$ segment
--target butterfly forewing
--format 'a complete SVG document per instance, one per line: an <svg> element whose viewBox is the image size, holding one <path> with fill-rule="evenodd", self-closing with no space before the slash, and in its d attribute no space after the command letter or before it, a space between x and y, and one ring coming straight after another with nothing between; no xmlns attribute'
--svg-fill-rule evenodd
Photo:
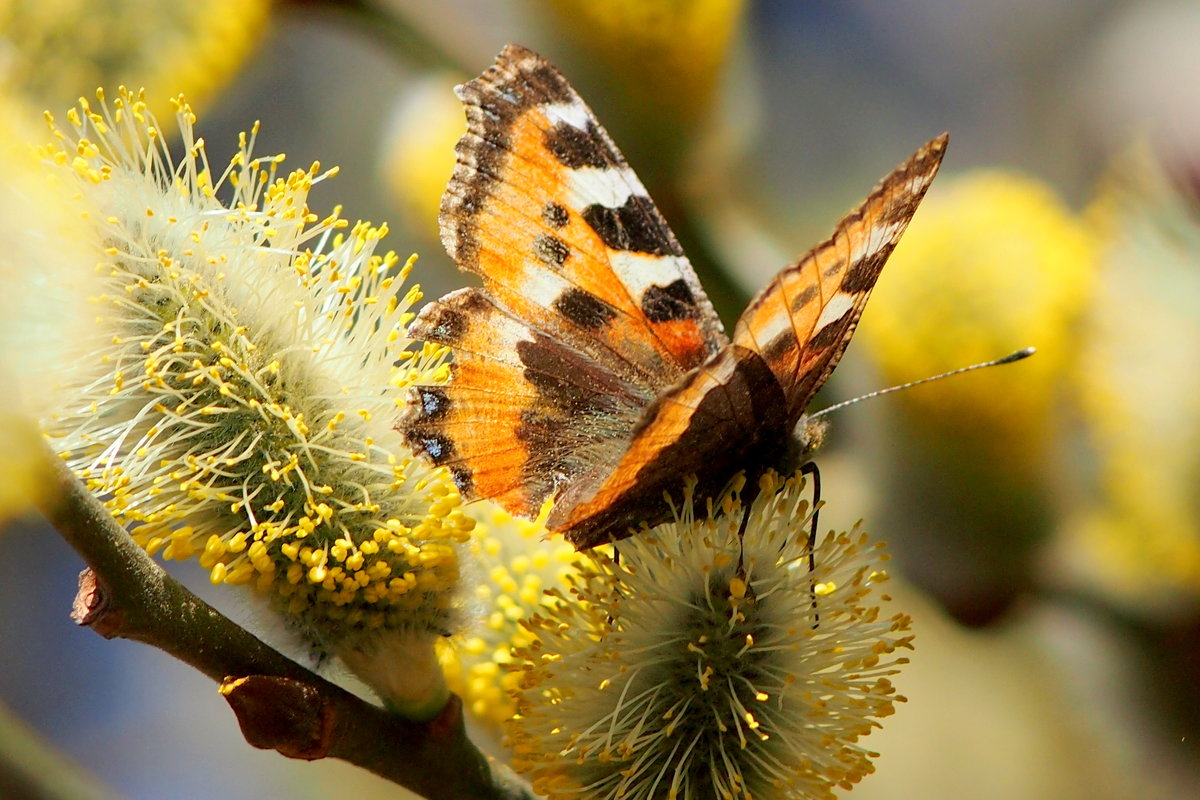
<svg viewBox="0 0 1200 800"><path fill-rule="evenodd" d="M614 466L593 471L563 490L546 525L563 534L580 549L629 536L639 524L656 525L672 518L664 495L678 496L686 476L695 476L694 497L700 502L719 493L740 469L756 470L779 464L788 446L790 429L784 399L777 381L758 354L730 345L689 376L686 381L665 391L644 413L632 440Z"/></svg>
<svg viewBox="0 0 1200 800"><path fill-rule="evenodd" d="M948 138L945 134L933 139L881 181L864 202L840 221L831 237L814 248L780 273L752 300L736 325L733 342L761 355L782 386L790 414L798 420L811 399L831 373L846 348L884 264L906 228L942 162Z"/></svg>
<svg viewBox="0 0 1200 800"><path fill-rule="evenodd" d="M487 291L512 312L544 330L554 330L579 351L622 365L633 380L655 388L698 365L727 342L726 336L680 246L639 181L587 106L552 65L526 49L509 45L485 73L457 89L465 107L469 127L458 146L458 164L444 196L440 218L443 242L460 267L482 275Z"/></svg>

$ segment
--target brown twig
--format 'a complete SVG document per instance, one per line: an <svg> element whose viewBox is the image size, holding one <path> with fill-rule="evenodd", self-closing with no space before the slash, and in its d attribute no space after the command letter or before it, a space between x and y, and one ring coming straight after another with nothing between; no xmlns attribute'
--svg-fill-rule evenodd
<svg viewBox="0 0 1200 800"><path fill-rule="evenodd" d="M106 637L134 639L165 651L219 682L249 744L299 759L338 758L361 767L433 800L468 798L515 800L535 797L503 768L483 755L465 735L461 704L455 697L437 718L426 723L408 722L345 691L280 654L206 604L159 567L59 460L55 458L55 491L46 492L41 511L90 567L82 573L72 617Z"/></svg>

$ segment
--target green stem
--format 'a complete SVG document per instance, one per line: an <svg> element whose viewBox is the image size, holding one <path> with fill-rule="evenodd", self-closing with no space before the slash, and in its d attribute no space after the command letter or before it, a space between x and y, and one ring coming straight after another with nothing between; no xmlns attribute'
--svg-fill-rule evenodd
<svg viewBox="0 0 1200 800"><path fill-rule="evenodd" d="M470 72L451 53L445 46L432 38L417 26L408 21L398 9L388 4L370 0L282 0L281 5L309 12L327 13L335 15L383 43L395 53L402 54L405 61L429 69L446 69L461 72Z"/></svg>
<svg viewBox="0 0 1200 800"><path fill-rule="evenodd" d="M0 705L0 785L6 792L5 797L18 798L38 798L42 800L117 800L117 795L104 787L95 776L87 774L84 770L54 748L7 707Z"/></svg>

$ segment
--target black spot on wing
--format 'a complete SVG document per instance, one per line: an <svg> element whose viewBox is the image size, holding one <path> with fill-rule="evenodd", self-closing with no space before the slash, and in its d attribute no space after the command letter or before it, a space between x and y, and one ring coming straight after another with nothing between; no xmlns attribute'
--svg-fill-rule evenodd
<svg viewBox="0 0 1200 800"><path fill-rule="evenodd" d="M453 345L460 341L469 328L469 317L464 313L441 304L434 304L425 308L411 326L409 333L413 338L448 345Z"/></svg>
<svg viewBox="0 0 1200 800"><path fill-rule="evenodd" d="M790 312L796 313L803 309L808 303L815 299L818 293L818 287L814 284L808 286L791 301Z"/></svg>
<svg viewBox="0 0 1200 800"><path fill-rule="evenodd" d="M578 169L587 167L604 169L617 166L622 163L620 158L607 143L606 139L594 122L589 120L587 130L581 130L566 122L559 122L544 132L544 143L561 164L571 169Z"/></svg>
<svg viewBox="0 0 1200 800"><path fill-rule="evenodd" d="M631 194L620 208L612 208L599 204L593 204L584 209L582 216L606 246L613 250L639 252L655 255L668 255L683 256L682 251L653 207L649 198Z"/></svg>
<svg viewBox="0 0 1200 800"><path fill-rule="evenodd" d="M453 480L460 493L464 496L471 496L473 489L473 474L469 469L460 465L454 465L449 468Z"/></svg>
<svg viewBox="0 0 1200 800"><path fill-rule="evenodd" d="M483 289L471 287L454 291L427 305L422 309L410 327L409 334L412 338L454 346L468 333L473 318L479 318L491 312L495 303Z"/></svg>
<svg viewBox="0 0 1200 800"><path fill-rule="evenodd" d="M608 324L616 315L615 309L589 293L579 289L572 288L567 290L554 301L554 309L563 316L572 322L586 329L593 330L600 328Z"/></svg>
<svg viewBox="0 0 1200 800"><path fill-rule="evenodd" d="M840 285L840 291L852 294L857 294L871 289L876 282L882 269L895 246L891 242L883 246L879 251L868 257L862 258L855 262L847 272Z"/></svg>
<svg viewBox="0 0 1200 800"><path fill-rule="evenodd" d="M556 202L550 201L542 208L542 219L549 225L557 229L566 226L569 221L569 212L564 206Z"/></svg>
<svg viewBox="0 0 1200 800"><path fill-rule="evenodd" d="M772 338L762 349L762 359L769 364L776 364L783 360L788 353L798 345L795 336L791 331L785 331Z"/></svg>
<svg viewBox="0 0 1200 800"><path fill-rule="evenodd" d="M543 264L556 268L561 268L571 253L569 246L559 238L549 234L541 233L535 237L533 245L534 254Z"/></svg>
<svg viewBox="0 0 1200 800"><path fill-rule="evenodd" d="M435 420L445 416L449 410L451 403L445 390L441 387L419 386L416 391L420 406L422 419L427 420Z"/></svg>
<svg viewBox="0 0 1200 800"><path fill-rule="evenodd" d="M433 464L440 465L454 457L456 450L454 443L449 437L443 434L431 432L418 427L409 429L405 436L412 450L425 454Z"/></svg>
<svg viewBox="0 0 1200 800"><path fill-rule="evenodd" d="M510 45L502 52L501 57L507 56L516 62L522 82L532 90L527 93L527 98L534 102L545 102L557 104L579 101L566 79L549 63L535 53L516 45Z"/></svg>
<svg viewBox="0 0 1200 800"><path fill-rule="evenodd" d="M838 258L825 268L822 273L822 278L827 280L832 278L840 272L841 272L844 266L844 261Z"/></svg>
<svg viewBox="0 0 1200 800"><path fill-rule="evenodd" d="M807 342L806 349L813 350L824 350L840 342L844 338L846 326L858 313L857 309L851 308L836 320L825 325Z"/></svg>
<svg viewBox="0 0 1200 800"><path fill-rule="evenodd" d="M695 318L698 312L696 301L690 289L684 280L678 279L665 286L652 285L645 290L641 302L642 311L651 322L663 322Z"/></svg>
<svg viewBox="0 0 1200 800"><path fill-rule="evenodd" d="M468 102L476 102L493 116L513 118L538 104L565 104L579 101L566 79L548 62L532 51L517 45L508 45L497 57L495 63L476 78L458 88L459 97Z"/></svg>

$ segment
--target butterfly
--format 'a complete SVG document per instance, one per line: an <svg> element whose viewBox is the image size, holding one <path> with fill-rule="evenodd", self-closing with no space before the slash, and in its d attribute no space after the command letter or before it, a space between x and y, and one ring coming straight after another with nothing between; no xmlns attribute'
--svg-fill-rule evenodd
<svg viewBox="0 0 1200 800"><path fill-rule="evenodd" d="M424 307L409 329L413 338L452 347L451 377L446 384L417 386L398 425L412 450L449 471L464 498L490 498L515 516L535 517L546 499L555 498L546 525L581 549L630 536L642 522L652 526L672 518L664 496L680 489L687 474L696 476L694 498L716 497L740 469L747 473L747 488L768 468L789 472L806 461L819 442L819 425L806 419L807 405L840 361L882 268L939 168L948 141L945 134L933 139L881 181L863 203L839 222L832 235L775 276L743 312L729 338L684 253L639 180L586 104L552 65L528 49L509 44L483 74L455 89L465 108L468 130L457 145L457 164L442 200L439 220L443 245L461 269L480 275L483 285L454 291Z"/></svg>

